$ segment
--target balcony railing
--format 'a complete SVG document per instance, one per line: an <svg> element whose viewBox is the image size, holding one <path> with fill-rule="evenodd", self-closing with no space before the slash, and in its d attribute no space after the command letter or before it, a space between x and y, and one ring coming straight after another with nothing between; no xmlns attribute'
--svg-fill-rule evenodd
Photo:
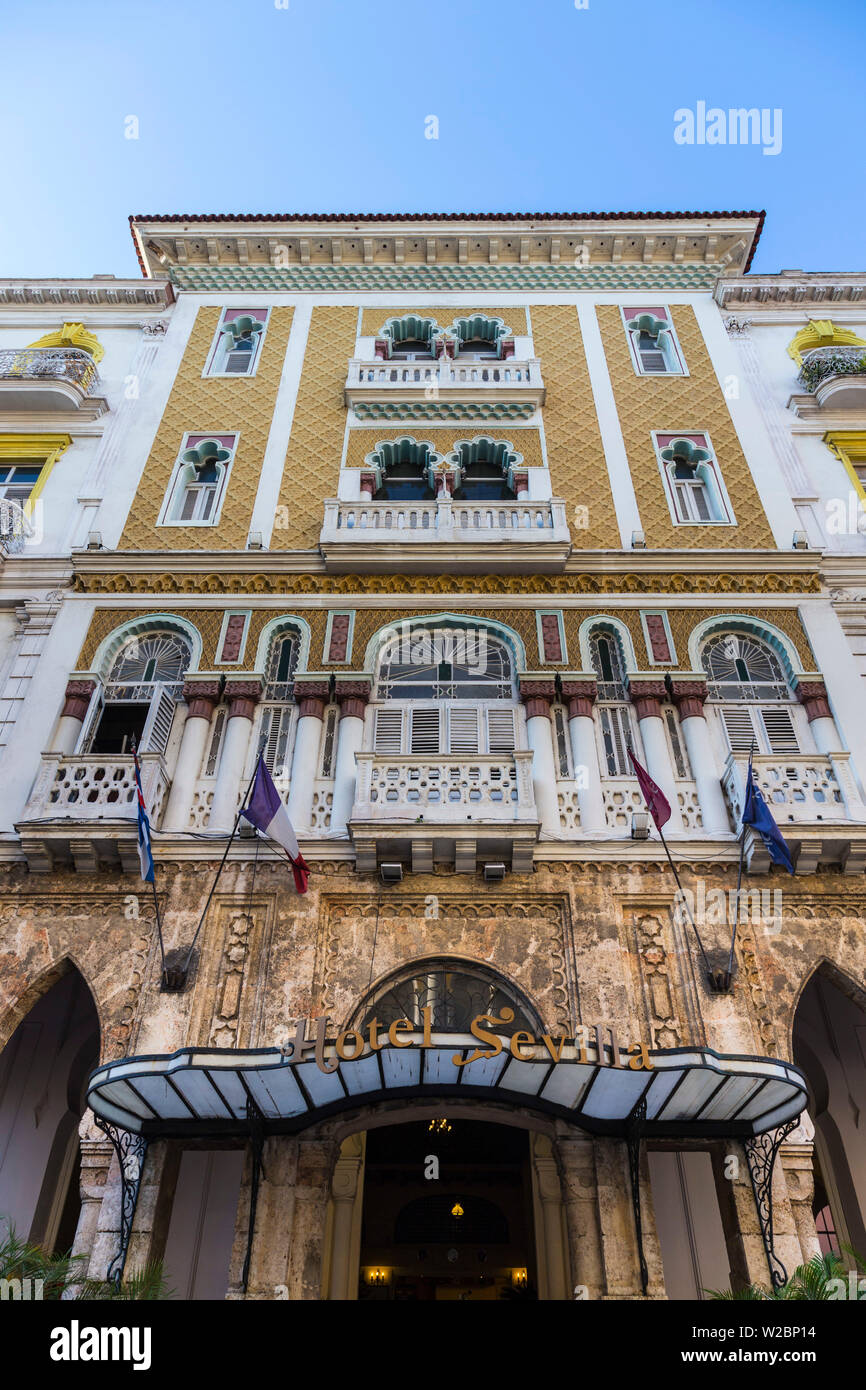
<svg viewBox="0 0 866 1390"><path fill-rule="evenodd" d="M866 809L859 795L850 765L851 759L848 753L831 754L754 755L753 766L756 782L776 822L784 835L786 826L802 826L844 822L866 823ZM729 755L723 777L723 785L737 828L740 823L745 794L748 759Z"/></svg>
<svg viewBox="0 0 866 1390"><path fill-rule="evenodd" d="M833 410L861 407L866 399L866 348L859 346L827 346L814 349L804 356L798 380L800 384L813 399L813 405L820 409L832 403Z"/></svg>
<svg viewBox="0 0 866 1390"><path fill-rule="evenodd" d="M521 550L535 569L559 569L571 548L564 501L556 498L544 501L462 502L445 497L429 502L348 502L330 498L324 505L324 522L319 543L330 569L357 563L359 556L373 557L377 547L405 547L404 557L411 562L413 549L426 565L437 556L447 568L453 561L477 564L469 555L479 546L502 547L501 563L506 569L519 562ZM485 555L483 563L487 566L494 557Z"/></svg>
<svg viewBox="0 0 866 1390"><path fill-rule="evenodd" d="M505 412L512 418L527 418L535 408L544 403L545 389L538 359L462 361L443 357L437 360L372 362L356 359L350 361L344 392L346 405L353 406L360 416L386 418L390 405L411 400L416 406L423 404L427 415L435 414L437 402L452 405L463 403L469 408L474 401L489 400L509 405Z"/></svg>
<svg viewBox="0 0 866 1390"><path fill-rule="evenodd" d="M357 753L356 801L352 813L352 821L401 821L407 824L489 823L532 822L537 820L531 777L532 753L525 749L509 755L477 755L465 758L400 755L393 757L371 753Z"/></svg>
<svg viewBox="0 0 866 1390"><path fill-rule="evenodd" d="M137 821L137 795L133 760L131 756L65 755L58 753L42 754L42 764L21 821L69 819L88 823L103 820L122 820ZM165 764L161 755L144 753L140 757L143 793L151 824L157 827L169 784Z"/></svg>
<svg viewBox="0 0 866 1390"><path fill-rule="evenodd" d="M48 348L0 349L0 405L1 409L52 410L78 408L89 400L95 401L100 379L92 357L80 348Z"/></svg>

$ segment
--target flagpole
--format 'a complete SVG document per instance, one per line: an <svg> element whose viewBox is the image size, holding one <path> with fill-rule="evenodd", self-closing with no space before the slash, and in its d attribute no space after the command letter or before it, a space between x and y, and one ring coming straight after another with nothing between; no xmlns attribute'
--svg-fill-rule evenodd
<svg viewBox="0 0 866 1390"><path fill-rule="evenodd" d="M673 860L661 827L657 825L659 836L675 879L681 900L684 905L698 944L707 974L712 984L714 978L697 927L695 923L684 891L681 884L678 872Z"/></svg>
<svg viewBox="0 0 866 1390"><path fill-rule="evenodd" d="M732 976L735 944L738 926L740 903L741 884L744 860L744 851L746 828L744 821L741 826L737 887L735 898L735 910L727 972L729 981ZM747 785L745 794L747 798L752 775L752 761L755 748L755 740L753 735L750 751L747 778ZM745 815L745 800L743 813Z"/></svg>
<svg viewBox="0 0 866 1390"><path fill-rule="evenodd" d="M164 943L158 899L155 880L155 867L151 846L150 855L153 866L153 877L150 881L152 887L154 906L161 960L161 977L164 985L167 978L166 959ZM133 734L131 741L136 777L137 789L141 788L140 777L140 765L138 760L136 739Z"/></svg>
<svg viewBox="0 0 866 1390"><path fill-rule="evenodd" d="M203 924L220 876L224 866L252 787L262 758L261 752L243 797L233 826L227 841L224 853L205 904L195 933L189 948L182 969L183 976L188 971L192 953Z"/></svg>

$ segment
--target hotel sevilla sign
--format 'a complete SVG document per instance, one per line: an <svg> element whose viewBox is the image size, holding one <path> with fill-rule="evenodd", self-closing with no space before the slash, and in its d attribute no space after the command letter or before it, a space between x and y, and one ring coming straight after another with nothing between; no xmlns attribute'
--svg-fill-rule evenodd
<svg viewBox="0 0 866 1390"><path fill-rule="evenodd" d="M806 1078L792 1063L765 1057L721 1055L707 1048L651 1049L640 1041L622 1043L609 1026L583 1027L565 1036L519 1030L510 1036L496 1030L514 1019L511 1009L471 1019L468 1032L446 1032L433 1027L427 1008L417 1026L404 1018L380 1025L376 1020L328 1039L327 1018L299 1022L285 1047L245 1050L186 1048L169 1055L134 1055L99 1067L91 1074L87 1099L97 1117L148 1138L248 1135L251 1114L272 1134L297 1132L331 1116L389 1100L439 1101L451 1098L535 1110L596 1133L624 1136L635 1107L646 1101L646 1137L750 1137L770 1131L801 1113L807 1098Z"/></svg>

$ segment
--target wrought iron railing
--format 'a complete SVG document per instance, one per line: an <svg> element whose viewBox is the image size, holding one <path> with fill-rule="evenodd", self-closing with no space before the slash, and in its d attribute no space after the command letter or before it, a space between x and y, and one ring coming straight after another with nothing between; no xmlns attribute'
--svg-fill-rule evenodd
<svg viewBox="0 0 866 1390"><path fill-rule="evenodd" d="M805 355L799 376L800 383L810 391L814 391L825 380L833 376L848 375L866 375L866 347L858 346L827 346L814 349Z"/></svg>

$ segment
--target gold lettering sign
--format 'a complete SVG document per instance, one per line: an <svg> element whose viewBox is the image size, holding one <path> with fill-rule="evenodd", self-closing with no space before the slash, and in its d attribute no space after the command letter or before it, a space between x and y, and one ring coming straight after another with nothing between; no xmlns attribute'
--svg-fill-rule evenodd
<svg viewBox="0 0 866 1390"><path fill-rule="evenodd" d="M562 1061L566 1047L572 1047L575 1055L566 1059L579 1064L636 1070L654 1070L649 1048L643 1040L636 1040L621 1049L615 1030L607 1024L577 1026L573 1036L541 1034L540 1039L527 1030L518 1030L509 1038L497 1032L496 1028L514 1021L514 1011L506 1005L500 1015L484 1014L476 1016L470 1023L470 1034L481 1044L466 1055L459 1051L452 1055L453 1066L460 1068L474 1061L498 1057L506 1046L515 1059L526 1062L543 1061L556 1064ZM406 1017L384 1025L374 1018L366 1026L366 1031L351 1029L341 1032L334 1041L336 1056L326 1057L328 1017L324 1016L314 1020L299 1020L294 1035L282 1050L285 1061L292 1065L302 1062L313 1051L318 1068L326 1073L334 1073L343 1061L352 1061L388 1046L397 1048L434 1047L431 1006L424 1006L420 1028Z"/></svg>

